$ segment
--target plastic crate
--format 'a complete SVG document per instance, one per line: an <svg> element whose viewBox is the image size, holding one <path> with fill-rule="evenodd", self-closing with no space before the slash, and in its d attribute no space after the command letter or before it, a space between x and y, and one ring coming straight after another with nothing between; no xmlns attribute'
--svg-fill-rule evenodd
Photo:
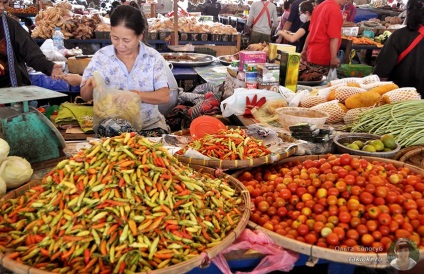
<svg viewBox="0 0 424 274"><path fill-rule="evenodd" d="M355 37L357 36L359 31L359 27L342 27L342 35L349 36L355 36Z"/></svg>
<svg viewBox="0 0 424 274"><path fill-rule="evenodd" d="M195 47L195 48L194 52L196 53L212 55L212 56L216 57L217 52L214 50L209 48L203 47Z"/></svg>

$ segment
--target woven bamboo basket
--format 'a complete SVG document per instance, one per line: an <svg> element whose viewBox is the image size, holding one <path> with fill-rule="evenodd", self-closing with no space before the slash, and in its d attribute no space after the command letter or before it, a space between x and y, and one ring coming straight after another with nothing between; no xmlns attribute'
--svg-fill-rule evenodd
<svg viewBox="0 0 424 274"><path fill-rule="evenodd" d="M310 256L310 261L315 261L316 258L342 263L375 268L385 268L390 266L387 257L387 253L364 253L356 252L338 251L309 244L292 239L276 233L264 228L257 224L249 220L248 228L254 229L258 229L266 233L276 244L293 251ZM390 163L397 167L409 167L412 172L424 174L424 170L405 163L393 160L374 157L352 155L352 157L372 161L376 160L381 162ZM291 157L286 159L278 163L283 163L293 161L297 161L302 162L306 160L318 160L325 157L325 155L310 155L306 156ZM242 174L246 169L232 174L236 178ZM424 249L420 249L420 260L424 259Z"/></svg>
<svg viewBox="0 0 424 274"><path fill-rule="evenodd" d="M250 211L251 205L249 192L243 184L232 176L224 173L223 178L227 179L238 192L244 201L244 204L238 208L243 213L235 229L229 233L220 243L202 253L205 256L199 255L186 261L162 269L146 272L142 272L139 274L157 274L180 273L184 273L189 271L196 267L207 267L209 264L209 260L217 255L234 242L247 225L250 215ZM12 271L16 274L49 274L54 273L35 268L30 266L19 263L6 256L15 250L10 249L2 253L0 251L0 265ZM34 180L8 193L2 198L0 200L0 208L7 200L19 197L32 187L36 186L41 184L41 180ZM214 174L215 170L211 168L200 167L202 173ZM196 167L193 167L193 169L200 170Z"/></svg>
<svg viewBox="0 0 424 274"><path fill-rule="evenodd" d="M194 165L203 166L214 168L221 168L225 170L229 170L246 168L259 166L261 165L270 164L274 163L291 156L296 152L297 148L295 145L284 152L276 154L271 154L266 156L253 159L245 160L219 160L215 159L209 160L194 158L187 157L179 155L173 155L181 162ZM189 130L182 130L172 134L180 136L185 136L190 135ZM291 136L284 135L285 140L291 142L296 142Z"/></svg>
<svg viewBox="0 0 424 274"><path fill-rule="evenodd" d="M418 146L414 146L403 149L396 155L396 160L410 164L424 169L424 146L420 145L416 145Z"/></svg>

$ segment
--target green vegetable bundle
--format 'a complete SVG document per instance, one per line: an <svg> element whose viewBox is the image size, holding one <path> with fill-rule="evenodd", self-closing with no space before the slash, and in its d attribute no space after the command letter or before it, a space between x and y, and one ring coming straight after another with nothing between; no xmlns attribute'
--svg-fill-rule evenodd
<svg viewBox="0 0 424 274"><path fill-rule="evenodd" d="M424 144L424 100L413 100L411 101L407 101L389 104L374 108L360 114L354 121L351 128L351 132L361 132L370 133L378 135L388 134L388 133L392 134L400 145L406 147L415 145Z"/></svg>

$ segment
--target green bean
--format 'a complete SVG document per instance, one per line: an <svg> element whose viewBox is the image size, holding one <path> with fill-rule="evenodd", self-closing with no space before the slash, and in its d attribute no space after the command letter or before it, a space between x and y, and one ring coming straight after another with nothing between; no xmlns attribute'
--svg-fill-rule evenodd
<svg viewBox="0 0 424 274"><path fill-rule="evenodd" d="M392 134L397 142L402 146L410 146L420 144L424 144L424 138L422 137L424 133L424 112L422 111L424 107L424 101L420 100L412 100L385 105L372 109L368 110L358 115L354 120L350 130L353 132L365 132L380 135L388 133Z"/></svg>

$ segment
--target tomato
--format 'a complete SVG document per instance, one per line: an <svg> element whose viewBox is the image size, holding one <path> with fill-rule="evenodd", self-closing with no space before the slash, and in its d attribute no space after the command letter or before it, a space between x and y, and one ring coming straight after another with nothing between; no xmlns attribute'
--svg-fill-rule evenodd
<svg viewBox="0 0 424 274"><path fill-rule="evenodd" d="M268 216L272 216L271 217L275 215L277 213L277 209L273 206L270 206L267 211Z"/></svg>
<svg viewBox="0 0 424 274"><path fill-rule="evenodd" d="M351 227L356 228L359 224L360 226L361 222L360 218L356 217L354 217L352 218L350 223Z"/></svg>
<svg viewBox="0 0 424 274"><path fill-rule="evenodd" d="M373 236L370 234L366 233L361 236L361 241L364 246L371 246L373 244L374 240Z"/></svg>
<svg viewBox="0 0 424 274"><path fill-rule="evenodd" d="M365 191L369 193L374 194L376 190L376 186L374 184L370 183L369 183L365 185Z"/></svg>
<svg viewBox="0 0 424 274"><path fill-rule="evenodd" d="M345 223L350 223L350 222L352 218L350 214L351 213L345 212L340 212L338 216L338 217L340 221L340 222Z"/></svg>
<svg viewBox="0 0 424 274"><path fill-rule="evenodd" d="M392 220L389 225L390 231L391 232L393 233L394 232L398 230L399 229L399 225L396 221Z"/></svg>
<svg viewBox="0 0 424 274"><path fill-rule="evenodd" d="M340 193L340 192L337 188L333 187L332 187L328 189L327 193L330 197L332 195L337 197Z"/></svg>
<svg viewBox="0 0 424 274"><path fill-rule="evenodd" d="M363 191L361 187L357 185L353 185L350 189L351 194L354 195L359 196Z"/></svg>
<svg viewBox="0 0 424 274"><path fill-rule="evenodd" d="M344 166L346 165L350 165L350 164L352 160L352 159L351 155L347 154L342 154L340 157L340 164Z"/></svg>
<svg viewBox="0 0 424 274"><path fill-rule="evenodd" d="M346 178L344 177L348 176L349 173L348 172L345 168L340 167L337 171L338 178ZM334 170L334 167L333 168Z"/></svg>
<svg viewBox="0 0 424 274"><path fill-rule="evenodd" d="M368 231L372 232L376 230L377 230L378 224L376 221L372 220L368 220L366 223L366 228L367 226Z"/></svg>
<svg viewBox="0 0 424 274"><path fill-rule="evenodd" d="M409 238L411 234L410 232L404 229L398 229L397 231L396 229L395 236L397 239L402 238Z"/></svg>
<svg viewBox="0 0 424 274"><path fill-rule="evenodd" d="M339 236L335 233L332 233L328 234L326 238L326 242L330 245L331 245L335 246L339 244Z"/></svg>
<svg viewBox="0 0 424 274"><path fill-rule="evenodd" d="M362 203L367 204L371 204L373 200L373 197L371 193L367 192L363 192L359 195L359 199Z"/></svg>
<svg viewBox="0 0 424 274"><path fill-rule="evenodd" d="M309 233L310 234L305 235L305 242L309 244L315 244L317 241L317 236L313 234Z"/></svg>
<svg viewBox="0 0 424 274"><path fill-rule="evenodd" d="M400 205L396 204L390 204L389 207L391 213L394 214L399 214L403 213L403 209Z"/></svg>
<svg viewBox="0 0 424 274"><path fill-rule="evenodd" d="M382 225L388 225L390 224L392 219L391 216L387 213L380 213L378 216L378 222Z"/></svg>
<svg viewBox="0 0 424 274"><path fill-rule="evenodd" d="M290 203L294 205L296 205L299 201L299 197L296 195L292 195L290 198Z"/></svg>
<svg viewBox="0 0 424 274"><path fill-rule="evenodd" d="M403 207L405 210L416 209L417 209L417 205L415 201L412 199L408 199L403 203Z"/></svg>
<svg viewBox="0 0 424 274"><path fill-rule="evenodd" d="M349 210L353 211L359 208L359 204L360 204L358 200L356 199L349 199L347 203L347 206Z"/></svg>
<svg viewBox="0 0 424 274"><path fill-rule="evenodd" d="M287 200L285 201L289 200L292 194L290 190L288 189L283 189L282 191L281 189L279 196L285 200Z"/></svg>
<svg viewBox="0 0 424 274"><path fill-rule="evenodd" d="M376 219L380 213L380 209L376 206L372 206L368 208L367 212L369 217L373 219Z"/></svg>
<svg viewBox="0 0 424 274"><path fill-rule="evenodd" d="M373 204L377 206L384 205L386 203L384 199L380 197L375 197L373 200Z"/></svg>
<svg viewBox="0 0 424 274"><path fill-rule="evenodd" d="M390 227L387 225L380 225L378 229L382 234L384 236L386 236L390 234Z"/></svg>
<svg viewBox="0 0 424 274"><path fill-rule="evenodd" d="M262 201L258 204L258 208L261 212L265 212L264 213L268 211L269 207L269 203L266 201Z"/></svg>
<svg viewBox="0 0 424 274"><path fill-rule="evenodd" d="M281 217L285 217L286 216L288 212L287 208L283 207L279 207L277 210L277 215Z"/></svg>
<svg viewBox="0 0 424 274"><path fill-rule="evenodd" d="M375 195L378 197L385 198L387 195L388 191L387 187L383 186L379 186L376 188Z"/></svg>
<svg viewBox="0 0 424 274"><path fill-rule="evenodd" d="M333 233L336 233L338 236L340 241L342 241L345 237L346 234L343 228L339 227L335 227L333 230Z"/></svg>
<svg viewBox="0 0 424 274"><path fill-rule="evenodd" d="M297 231L299 235L304 236L309 233L309 229L307 225L303 224L301 224L297 227Z"/></svg>
<svg viewBox="0 0 424 274"><path fill-rule="evenodd" d="M356 228L356 229L360 235L364 235L364 234L368 233L368 229L366 225L363 224L359 224Z"/></svg>
<svg viewBox="0 0 424 274"><path fill-rule="evenodd" d="M270 222L267 222L261 226L264 227L264 228L269 230L274 231L274 227L272 223Z"/></svg>
<svg viewBox="0 0 424 274"><path fill-rule="evenodd" d="M325 226L326 225L322 222L316 221L313 228L314 232L318 233L322 232L321 231Z"/></svg>
<svg viewBox="0 0 424 274"><path fill-rule="evenodd" d="M418 219L419 215L419 214L418 210L414 209L409 209L406 214L407 216L410 220L414 220Z"/></svg>
<svg viewBox="0 0 424 274"><path fill-rule="evenodd" d="M357 230L353 229L349 229L346 233L346 237L349 239L352 239L356 241L359 239L359 234Z"/></svg>
<svg viewBox="0 0 424 274"><path fill-rule="evenodd" d="M418 183L422 181L417 177L419 176L413 175L408 175L406 178L406 182L410 185L416 185L414 184Z"/></svg>
<svg viewBox="0 0 424 274"><path fill-rule="evenodd" d="M356 179L353 175L349 174L344 177L344 182L348 185L354 185L356 181Z"/></svg>
<svg viewBox="0 0 424 274"><path fill-rule="evenodd" d="M323 211L324 213L325 207L321 204L315 204L313 207L313 212L317 214L321 214Z"/></svg>

